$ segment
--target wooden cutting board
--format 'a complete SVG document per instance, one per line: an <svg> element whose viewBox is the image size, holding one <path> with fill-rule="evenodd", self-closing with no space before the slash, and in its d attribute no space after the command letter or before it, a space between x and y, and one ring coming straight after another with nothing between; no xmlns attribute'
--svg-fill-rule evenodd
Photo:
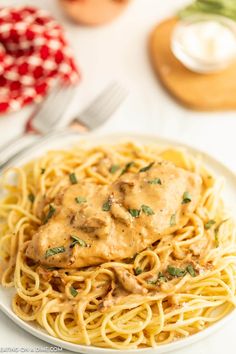
<svg viewBox="0 0 236 354"><path fill-rule="evenodd" d="M236 61L223 71L212 74L198 74L191 71L184 67L173 55L170 48L170 41L172 32L177 22L177 18L170 18L157 25L150 36L149 49L151 59L154 69L162 83L172 96L176 98L179 102L188 107L197 110L228 110L236 109Z"/></svg>

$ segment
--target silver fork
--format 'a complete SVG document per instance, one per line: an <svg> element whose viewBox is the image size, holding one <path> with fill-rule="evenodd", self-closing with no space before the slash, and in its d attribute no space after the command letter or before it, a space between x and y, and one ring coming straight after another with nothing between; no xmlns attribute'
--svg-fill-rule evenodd
<svg viewBox="0 0 236 354"><path fill-rule="evenodd" d="M83 110L72 119L69 122L69 128L78 130L81 132L92 130L99 127L101 125L106 122L117 109L123 101L127 95L127 91L116 82L112 82ZM47 122L46 116L48 111L53 114L52 109L53 110L51 98L47 98L51 105L47 103L48 110L43 107L37 111L33 118L31 116L27 123L27 124L38 130L44 138L50 137L56 129L52 129L57 127L64 110L60 114L58 111L57 118L49 121L51 122L46 129L42 122ZM34 146L35 142L28 144L16 152L16 145L18 147L25 135L17 138L17 143L14 144L14 152L7 156L7 158L3 160L1 156L7 152L11 151L11 145L8 144L4 151L0 149L0 169L4 168L12 160L23 151ZM57 101L53 93L54 103ZM39 137L36 141L40 139Z"/></svg>
<svg viewBox="0 0 236 354"><path fill-rule="evenodd" d="M111 82L93 101L73 118L70 122L70 127L77 123L83 126L87 130L92 130L98 127L106 122L112 115L117 109L126 97L127 95L127 90L117 82Z"/></svg>
<svg viewBox="0 0 236 354"><path fill-rule="evenodd" d="M57 127L76 89L76 86L60 86L57 82L57 84L49 93L42 102L38 105L34 111L30 116L26 122L23 132L10 140L4 145L0 147L0 161L2 155L8 155L12 153L16 150L21 146L23 142L27 142L26 137L30 135L42 135L46 134L52 130Z"/></svg>

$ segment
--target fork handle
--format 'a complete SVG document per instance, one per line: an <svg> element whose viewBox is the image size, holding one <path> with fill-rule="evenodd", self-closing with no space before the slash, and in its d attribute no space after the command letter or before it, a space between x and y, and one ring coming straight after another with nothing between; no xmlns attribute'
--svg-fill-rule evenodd
<svg viewBox="0 0 236 354"><path fill-rule="evenodd" d="M57 130L54 130L48 133L40 135L36 134L32 132L23 133L13 138L2 146L0 149L0 170L2 169L11 161L22 152L26 149L32 147L40 140L46 140L55 134L66 132L69 128L72 131L80 133L84 133L88 131L86 127L79 122L78 117L76 117L70 122L68 127ZM35 138L33 142L28 140L30 136Z"/></svg>
<svg viewBox="0 0 236 354"><path fill-rule="evenodd" d="M35 147L39 147L45 143L46 142L54 137L62 137L70 132L72 134L77 134L79 133L75 131L72 129L64 128L60 130L55 130L45 134L41 136L37 136L37 139L32 142L27 144L24 147L12 154L2 162L1 160L0 163L0 171L6 167L11 163L12 163L20 156L30 149L37 148Z"/></svg>
<svg viewBox="0 0 236 354"><path fill-rule="evenodd" d="M30 143L28 139L30 136L34 136L37 134L29 133L23 133L14 137L2 146L0 148L0 167L7 159L13 155L18 151L24 148Z"/></svg>

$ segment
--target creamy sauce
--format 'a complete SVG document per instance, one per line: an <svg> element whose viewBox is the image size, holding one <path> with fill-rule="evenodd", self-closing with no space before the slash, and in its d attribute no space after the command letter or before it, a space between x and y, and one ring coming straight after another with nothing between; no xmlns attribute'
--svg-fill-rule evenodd
<svg viewBox="0 0 236 354"><path fill-rule="evenodd" d="M223 61L234 56L236 53L236 37L232 30L219 22L213 21L204 21L200 22L197 22L190 25L185 28L180 38L180 42L183 47L188 54L203 61L210 62L216 62Z"/></svg>
<svg viewBox="0 0 236 354"><path fill-rule="evenodd" d="M197 175L180 168L167 161L156 162L148 171L136 173L126 173L118 178L115 182L109 185L98 185L82 181L64 188L58 195L54 203L55 213L46 224L42 225L29 243L26 253L28 257L44 265L69 268L83 267L100 264L107 261L120 260L133 257L137 253L149 246L166 234L173 232L188 222L189 215L194 211L197 205L201 191L201 178ZM62 246L64 251L60 253L47 255L48 250ZM191 196L191 200L183 204L183 197L186 192ZM120 282L128 274L121 274L117 269L117 276ZM72 236L76 236L80 240L73 245ZM75 198L83 198L79 204ZM132 286L134 286L132 278L130 279ZM136 291L140 291L137 283Z"/></svg>

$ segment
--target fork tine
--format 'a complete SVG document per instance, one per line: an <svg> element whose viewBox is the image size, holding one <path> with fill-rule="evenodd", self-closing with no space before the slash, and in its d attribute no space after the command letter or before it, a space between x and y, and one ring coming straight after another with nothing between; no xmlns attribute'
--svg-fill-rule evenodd
<svg viewBox="0 0 236 354"><path fill-rule="evenodd" d="M50 120L49 125L52 126L58 121L58 117L60 117L64 112L66 108L66 104L71 97L76 87L72 86L68 86L70 87L60 87L60 88L52 98L49 103L49 105L45 107L45 109L41 111L42 117L38 119L40 119L40 121L45 121L45 118Z"/></svg>
<svg viewBox="0 0 236 354"><path fill-rule="evenodd" d="M75 86L71 86L65 87L66 86L62 86L55 88L44 103L43 101L41 109L39 109L33 119L33 127L40 131L40 132L45 133L51 130L56 124L65 112L67 105L71 99L72 95L75 90Z"/></svg>
<svg viewBox="0 0 236 354"><path fill-rule="evenodd" d="M98 115L108 115L112 113L120 104L126 96L126 92L121 90L116 90L113 95L109 100L105 106L97 106L97 112L94 112Z"/></svg>
<svg viewBox="0 0 236 354"><path fill-rule="evenodd" d="M57 114L58 108L57 110L58 105L60 105L64 104L64 101L66 101L68 96L70 96L70 91L73 89L70 87L66 88L62 87L58 87L55 91L54 90L46 102L45 100L45 104L43 104L41 109L37 116L36 115L35 120L37 120L39 115L43 115L42 116L40 119L44 120L45 114L46 113L48 113L50 109L54 111L55 109ZM53 122L55 119L55 115L52 115L50 118L50 122ZM53 107L53 103L57 103L57 105Z"/></svg>
<svg viewBox="0 0 236 354"><path fill-rule="evenodd" d="M88 115L81 115L82 118L81 119L85 124L87 121L87 126L89 126L89 123L91 119L93 128L95 125L97 126L101 124L107 120L119 106L121 104L125 97L125 94L121 94L118 96L117 94L112 101L110 101L109 105L103 107L105 108L101 109L95 110L93 112L89 112L90 115L89 116L90 119L88 119Z"/></svg>
<svg viewBox="0 0 236 354"><path fill-rule="evenodd" d="M98 97L96 97L90 106L81 112L78 117L77 121L84 124L89 128L96 128L107 120L123 101L127 95L126 90L117 83L113 82L107 87L104 90Z"/></svg>
<svg viewBox="0 0 236 354"><path fill-rule="evenodd" d="M89 112L95 110L93 109L97 110L95 111L105 108L103 107L109 104L111 99L113 99L120 90L122 90L121 86L118 83L114 82L113 82L105 88L101 94L97 97L94 100L89 106L88 108L83 111L85 111Z"/></svg>

